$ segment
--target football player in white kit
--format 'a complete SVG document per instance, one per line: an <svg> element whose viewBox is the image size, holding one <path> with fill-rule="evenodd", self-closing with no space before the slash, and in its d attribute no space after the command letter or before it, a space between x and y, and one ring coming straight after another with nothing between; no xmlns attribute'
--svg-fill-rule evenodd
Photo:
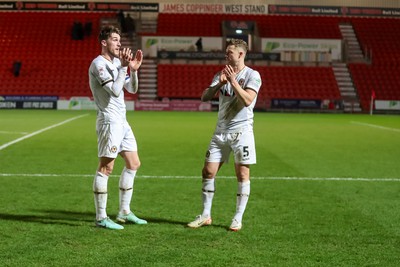
<svg viewBox="0 0 400 267"><path fill-rule="evenodd" d="M96 211L96 219L95 224L100 227L119 230L125 228L108 217L106 212L108 179L113 170L115 159L119 154L124 159L125 165L119 180L119 212L116 218L118 222L123 223L146 224L146 221L135 216L130 209L130 204L133 192L134 179L137 171L140 166L136 140L131 128L126 119L126 108L124 100L124 88L130 93L136 93L138 89L138 79L137 72L143 61L142 50L138 50L134 56L130 48L121 48L120 37L120 30L112 26L104 26L99 33L99 40L101 47L101 54L92 61L89 70L89 84L98 110L97 115L96 128L98 143L98 151L99 163L93 183L94 199Z"/></svg>
<svg viewBox="0 0 400 267"><path fill-rule="evenodd" d="M231 152L233 152L235 163L235 172L237 177L238 185L236 201L236 211L229 229L233 231L239 231L242 227L242 219L248 200L250 193L250 165L256 163L256 157L255 144L253 130L253 111L261 85L261 78L259 72L248 67L244 62L248 47L245 41L238 39L231 39L227 44L225 57L227 64L223 70L215 75L211 84L203 93L201 99L203 101L210 101L219 91L219 105L218 120L215 131L209 145L202 173L202 189L203 211L196 219L188 224L189 227L194 228L212 224L211 212L212 202L215 191L215 178L223 163L227 163Z"/></svg>

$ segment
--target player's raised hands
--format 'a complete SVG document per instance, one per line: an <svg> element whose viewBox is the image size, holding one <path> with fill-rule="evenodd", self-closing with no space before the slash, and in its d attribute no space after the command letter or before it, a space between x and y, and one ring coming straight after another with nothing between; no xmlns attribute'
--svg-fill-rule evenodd
<svg viewBox="0 0 400 267"><path fill-rule="evenodd" d="M219 80L220 83L222 84L226 84L227 82L227 78L225 73L223 69L220 73Z"/></svg>
<svg viewBox="0 0 400 267"><path fill-rule="evenodd" d="M121 66L126 67L127 67L132 59L132 53L130 48L123 48L123 49L119 51L119 58L121 62Z"/></svg>
<svg viewBox="0 0 400 267"><path fill-rule="evenodd" d="M223 71L223 73L224 73L227 80L227 81L232 82L236 77L236 73L233 68L232 66L228 65L226 65Z"/></svg>
<svg viewBox="0 0 400 267"><path fill-rule="evenodd" d="M143 61L143 54L141 50L139 48L136 53L134 59L133 57L129 63L129 67L131 71L137 71L140 67Z"/></svg>

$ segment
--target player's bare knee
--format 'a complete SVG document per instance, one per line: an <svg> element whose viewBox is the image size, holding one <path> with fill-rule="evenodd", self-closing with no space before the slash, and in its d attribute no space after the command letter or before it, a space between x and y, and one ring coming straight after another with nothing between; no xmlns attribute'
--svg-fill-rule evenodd
<svg viewBox="0 0 400 267"><path fill-rule="evenodd" d="M100 166L99 168L99 172L100 172L106 175L106 176L110 176L111 175L113 170L113 166L105 165L107 166Z"/></svg>
<svg viewBox="0 0 400 267"><path fill-rule="evenodd" d="M237 178L238 182L245 182L250 180L249 173L250 172L242 171L244 172L240 171L242 172L237 173Z"/></svg>
<svg viewBox="0 0 400 267"><path fill-rule="evenodd" d="M215 174L214 176L214 172L213 174L208 168L204 167L202 170L202 177L205 179L210 179L214 178Z"/></svg>
<svg viewBox="0 0 400 267"><path fill-rule="evenodd" d="M138 170L140 168L141 164L142 163L138 160L134 162L127 164L130 166L125 166L129 169L134 170Z"/></svg>
<svg viewBox="0 0 400 267"><path fill-rule="evenodd" d="M248 165L236 165L235 168L237 179L240 182L244 182L249 180L250 178L250 169Z"/></svg>
<svg viewBox="0 0 400 267"><path fill-rule="evenodd" d="M106 168L106 175L109 176L112 174L113 168Z"/></svg>

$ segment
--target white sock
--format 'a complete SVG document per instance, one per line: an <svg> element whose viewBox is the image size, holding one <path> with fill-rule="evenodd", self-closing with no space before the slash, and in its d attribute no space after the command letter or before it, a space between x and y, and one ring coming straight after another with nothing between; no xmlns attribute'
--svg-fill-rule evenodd
<svg viewBox="0 0 400 267"><path fill-rule="evenodd" d="M134 179L136 174L136 170L127 169L125 166L121 174L119 182L119 213L125 215L130 213L131 212L130 207L130 205L133 193L133 189Z"/></svg>
<svg viewBox="0 0 400 267"><path fill-rule="evenodd" d="M250 181L245 181L247 182L238 182L237 198L236 209L236 213L234 217L238 222L241 222L248 200L250 193Z"/></svg>
<svg viewBox="0 0 400 267"><path fill-rule="evenodd" d="M212 201L214 196L215 190L215 185L214 180L216 179L203 179L202 184L202 193L203 207L203 211L202 215L203 217L208 216L206 217L211 217L211 213Z"/></svg>
<svg viewBox="0 0 400 267"><path fill-rule="evenodd" d="M94 198L96 213L96 220L101 220L107 217L106 208L107 204L107 200L108 194L107 195L108 176L99 172L97 172L94 178L93 184Z"/></svg>

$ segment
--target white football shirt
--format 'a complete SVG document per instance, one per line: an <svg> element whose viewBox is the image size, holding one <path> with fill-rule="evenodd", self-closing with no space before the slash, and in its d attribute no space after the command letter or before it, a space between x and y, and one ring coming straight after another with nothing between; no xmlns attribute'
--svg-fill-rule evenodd
<svg viewBox="0 0 400 267"><path fill-rule="evenodd" d="M216 128L216 132L235 132L253 128L253 109L257 100L257 95L251 104L247 108L239 102L230 83L229 82L220 88L219 95L219 105L218 120ZM262 84L260 75L258 71L254 70L247 66L246 66L237 74L236 79L243 89L251 89L258 93ZM214 77L210 87L217 85L219 82L220 73L217 73Z"/></svg>
<svg viewBox="0 0 400 267"><path fill-rule="evenodd" d="M126 106L124 100L124 92L122 87L118 96L115 95L106 85L110 86L110 83L114 83L120 74L125 76L125 81L121 86L126 86L129 84L130 78L127 74L127 67L122 67L119 58L114 58L112 63L99 54L92 62L89 68L89 83L98 111L98 123L108 123L111 121L124 121L126 118Z"/></svg>

